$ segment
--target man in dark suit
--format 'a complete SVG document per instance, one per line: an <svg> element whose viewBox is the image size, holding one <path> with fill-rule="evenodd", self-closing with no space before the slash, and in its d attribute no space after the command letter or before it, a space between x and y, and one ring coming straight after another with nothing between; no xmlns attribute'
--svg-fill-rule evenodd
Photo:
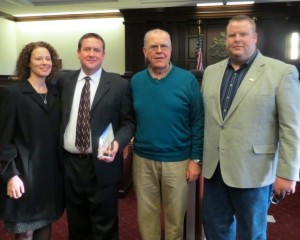
<svg viewBox="0 0 300 240"><path fill-rule="evenodd" d="M132 97L129 82L116 74L107 72L102 69L102 64L105 54L105 43L102 37L94 33L87 33L81 37L78 44L77 55L81 63L81 70L62 73L58 80L62 96L62 123L65 171L66 204L69 230L69 239L74 240L85 240L92 239L111 240L118 239L118 184L122 169L122 150L129 142L135 132L135 123L132 105ZM115 136L109 156L98 157L98 149L99 137L111 122ZM88 129L79 128L79 116L83 114L80 109L81 93L87 82L89 86L88 115L84 117L89 120L82 125ZM87 133L86 146L79 146L77 129L82 131L83 135Z"/></svg>

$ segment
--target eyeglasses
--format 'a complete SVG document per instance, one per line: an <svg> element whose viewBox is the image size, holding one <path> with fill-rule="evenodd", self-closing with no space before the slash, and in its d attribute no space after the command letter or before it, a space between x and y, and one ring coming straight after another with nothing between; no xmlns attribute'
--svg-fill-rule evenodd
<svg viewBox="0 0 300 240"><path fill-rule="evenodd" d="M277 204L284 199L285 195L286 194L276 194L274 191L273 193L270 200L271 203L276 205Z"/></svg>
<svg viewBox="0 0 300 240"><path fill-rule="evenodd" d="M170 46L166 44L162 44L160 45L150 45L149 48L150 50L154 52L154 51L158 51L159 48L161 51L165 51L169 49L170 47Z"/></svg>

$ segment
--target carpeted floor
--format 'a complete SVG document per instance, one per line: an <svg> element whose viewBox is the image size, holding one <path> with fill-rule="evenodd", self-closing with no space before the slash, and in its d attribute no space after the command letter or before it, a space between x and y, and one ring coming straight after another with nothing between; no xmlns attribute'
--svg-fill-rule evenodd
<svg viewBox="0 0 300 240"><path fill-rule="evenodd" d="M295 194L288 196L286 196L284 200L276 205L271 205L269 209L269 215L273 216L275 220L275 223L268 223L268 240L300 240L300 184L298 181Z"/></svg>
<svg viewBox="0 0 300 240"><path fill-rule="evenodd" d="M269 211L269 215L273 216L276 222L268 224L268 240L300 240L300 184L298 184L296 193L294 195L288 196L281 202L277 205L271 205ZM137 226L136 217L136 201L134 192L131 188L126 197L120 198L119 203L119 212L120 234L120 240L139 240L138 230ZM52 235L52 240L68 240L66 217L65 214L60 220L53 224ZM3 232L3 224L0 220L0 240L13 240L12 235Z"/></svg>
<svg viewBox="0 0 300 240"><path fill-rule="evenodd" d="M125 197L119 199L119 214L120 236L119 240L139 240L138 230L137 226L136 207L136 203L135 194L132 188ZM64 213L63 217L52 225L52 235L51 240L67 240L68 238L66 215ZM0 240L14 240L13 235L3 232L3 223L4 222L0 221Z"/></svg>

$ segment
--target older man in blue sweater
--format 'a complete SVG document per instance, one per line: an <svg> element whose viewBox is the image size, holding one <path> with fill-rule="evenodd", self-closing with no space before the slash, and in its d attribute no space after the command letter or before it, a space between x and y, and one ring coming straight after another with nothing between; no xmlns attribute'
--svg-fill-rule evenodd
<svg viewBox="0 0 300 240"><path fill-rule="evenodd" d="M167 32L160 29L155 29L146 33L144 40L144 55L149 64L148 68L134 75L131 81L137 125L134 144L134 183L137 197L138 211L138 221L140 233L143 240L154 240L161 239L160 218L161 207L163 207L165 222L165 240L172 240L183 239L184 218L187 204L188 183L197 179L201 172L204 118L202 98L197 80L190 72L172 65L170 58L172 49L170 36Z"/></svg>

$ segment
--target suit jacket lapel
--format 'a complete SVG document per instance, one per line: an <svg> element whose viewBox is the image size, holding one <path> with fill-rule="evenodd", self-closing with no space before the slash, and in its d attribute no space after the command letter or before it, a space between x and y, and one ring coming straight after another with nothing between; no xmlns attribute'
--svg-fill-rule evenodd
<svg viewBox="0 0 300 240"><path fill-rule="evenodd" d="M220 122L223 122L222 112L221 111L220 94L223 77L226 69L228 60L224 60L219 66L220 67L219 70L216 71L216 77L217 81L216 82L215 91L214 95L216 96L215 98L216 110L217 108L218 120L219 118Z"/></svg>
<svg viewBox="0 0 300 240"><path fill-rule="evenodd" d="M107 73L102 69L101 78L100 77L100 82L96 91L96 93L94 97L91 109L91 112L100 100L106 93L110 88L110 83L109 78Z"/></svg>
<svg viewBox="0 0 300 240"><path fill-rule="evenodd" d="M65 109L68 109L68 115L70 115L72 105L75 89L77 82L80 71L81 70L78 70L67 79L65 87L66 90L65 94L62 95L66 98L68 98L65 101L66 104Z"/></svg>
<svg viewBox="0 0 300 240"><path fill-rule="evenodd" d="M41 96L35 91L33 87L29 82L28 80L24 81L23 81L20 86L21 86L21 91L25 94L30 94L32 99L43 109L46 111L48 111L48 107L46 103L45 105L42 100L42 96Z"/></svg>
<svg viewBox="0 0 300 240"><path fill-rule="evenodd" d="M263 72L265 63L264 63L262 55L259 53L253 63L249 70L245 76L235 96L231 106L224 120L225 122L235 110L245 97L250 89L256 84L259 78Z"/></svg>
<svg viewBox="0 0 300 240"><path fill-rule="evenodd" d="M58 91L56 87L52 85L50 85L50 84L46 86L48 87L47 100L49 108L46 109L50 111L54 105L56 100L58 96Z"/></svg>

